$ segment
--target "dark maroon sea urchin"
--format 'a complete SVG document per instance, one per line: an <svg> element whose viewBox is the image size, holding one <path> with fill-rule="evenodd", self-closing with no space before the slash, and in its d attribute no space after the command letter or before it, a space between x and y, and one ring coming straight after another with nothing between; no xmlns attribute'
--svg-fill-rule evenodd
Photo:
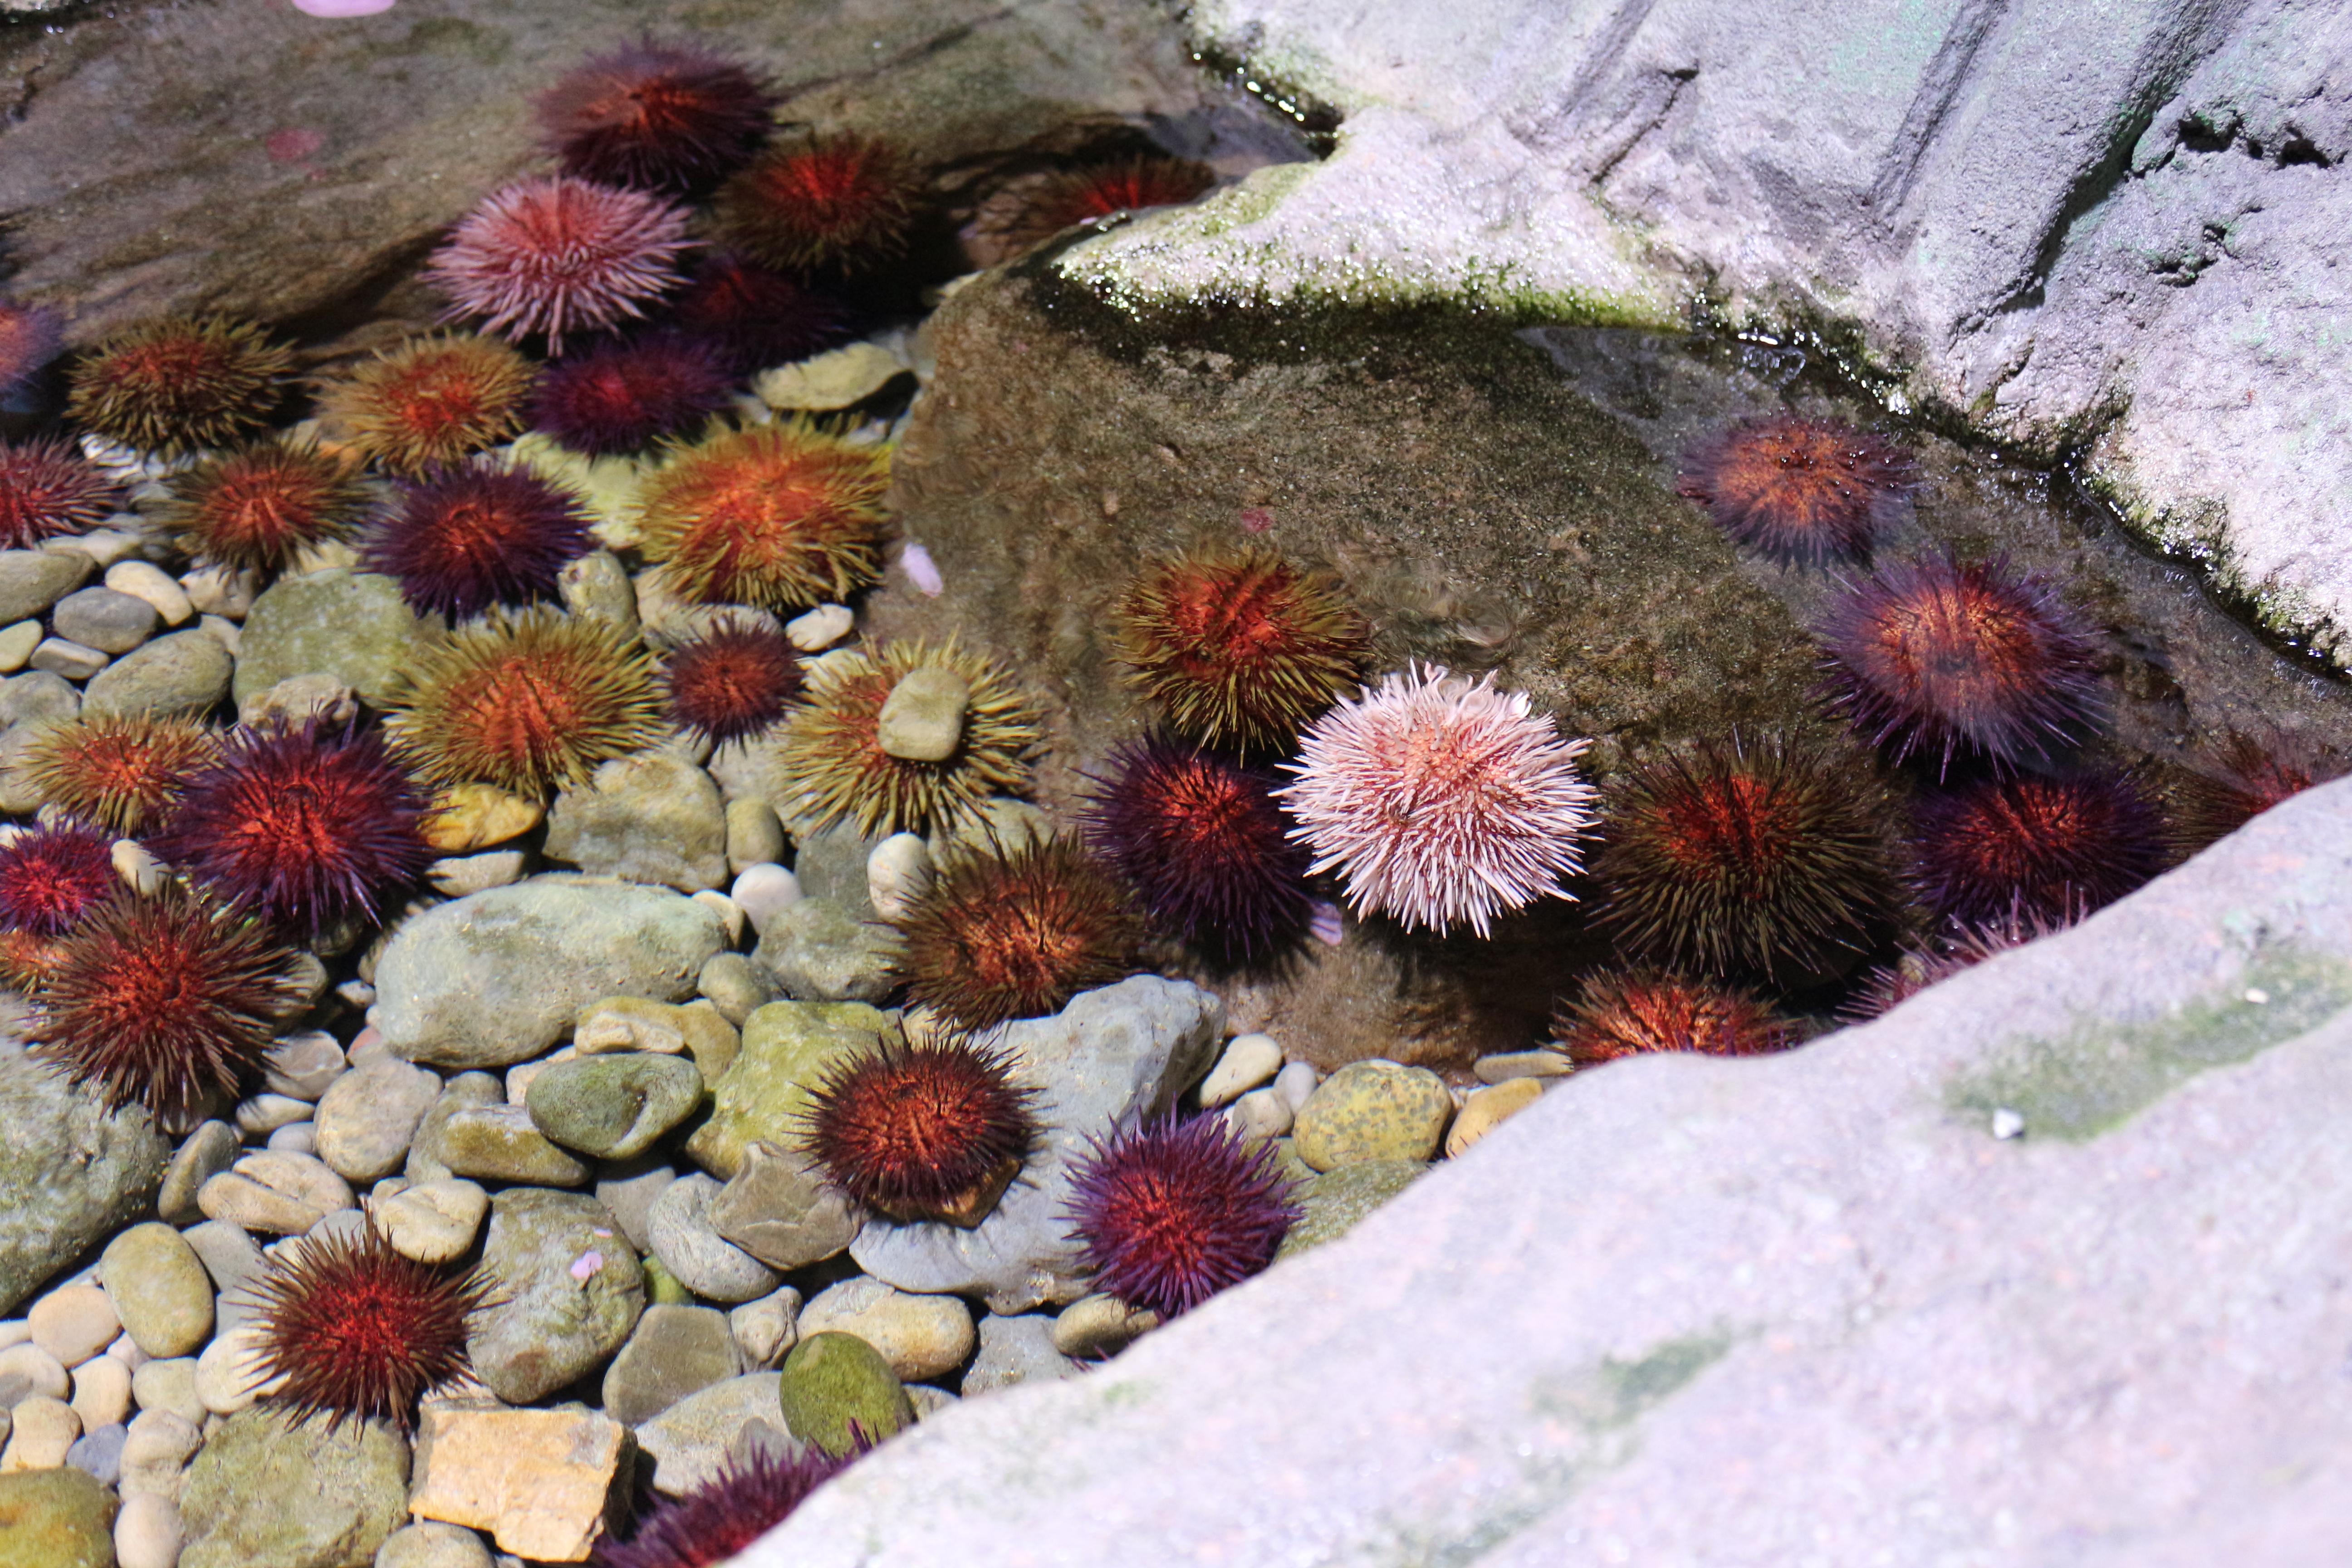
<svg viewBox="0 0 2352 1568"><path fill-rule="evenodd" d="M670 719L681 731L720 743L758 735L782 721L801 687L800 658L783 635L750 618L730 616L701 636L677 646L665 660L664 679Z"/></svg>
<svg viewBox="0 0 2352 1568"><path fill-rule="evenodd" d="M752 154L772 131L772 89L742 65L698 49L659 44L648 38L593 58L568 73L540 97L535 108L546 143L566 174L605 184L683 193L700 188L725 175Z"/></svg>
<svg viewBox="0 0 2352 1568"><path fill-rule="evenodd" d="M830 1070L812 1089L803 1145L835 1186L866 1206L898 1219L935 1218L970 1226L990 1211L1037 1135L1032 1106L1035 1091L1013 1082L1009 1058L961 1037L866 1052Z"/></svg>
<svg viewBox="0 0 2352 1568"><path fill-rule="evenodd" d="M238 730L210 765L193 778L150 847L199 883L288 929L314 933L353 919L373 921L386 895L416 880L430 858L417 824L424 805L418 788L389 757L380 731L327 729L314 721L294 730Z"/></svg>
<svg viewBox="0 0 2352 1568"><path fill-rule="evenodd" d="M1937 753L1944 771L1957 753L1976 753L2004 766L2079 739L2103 708L2095 680L2096 647L2089 629L2042 578L2011 574L1999 561L1966 565L1947 557L1890 563L1846 591L1833 605L1823 631L1835 704L1872 742L1891 748L1897 761L1916 752Z"/></svg>
<svg viewBox="0 0 2352 1568"><path fill-rule="evenodd" d="M362 556L368 568L394 578L411 608L462 620L500 605L518 605L554 595L561 569L591 548L588 516L574 496L527 469L478 460L401 487L396 505L370 539Z"/></svg>
<svg viewBox="0 0 2352 1568"><path fill-rule="evenodd" d="M659 437L686 431L727 405L733 383L717 353L696 340L666 333L603 347L553 363L542 377L531 410L532 424L566 448L593 456L635 451Z"/></svg>
<svg viewBox="0 0 2352 1568"><path fill-rule="evenodd" d="M13 445L0 444L0 549L26 551L54 536L82 533L109 516L122 498L121 488L61 438L50 437Z"/></svg>
<svg viewBox="0 0 2352 1568"><path fill-rule="evenodd" d="M1963 922L2072 921L2129 892L2163 868L2165 839L2161 815L2136 773L2095 772L2066 779L2032 775L1984 781L1923 798L1915 808L1916 881L1924 903Z"/></svg>
<svg viewBox="0 0 2352 1568"><path fill-rule="evenodd" d="M268 1378L284 1377L283 1384L267 1399L301 1420L323 1414L331 1431L345 1420L386 1419L404 1432L412 1428L421 1395L460 1380L468 1374L467 1330L470 1317L485 1303L488 1284L479 1275L409 1259L371 1226L355 1236L346 1233L297 1239L270 1266L257 1287L261 1370Z"/></svg>
<svg viewBox="0 0 2352 1568"><path fill-rule="evenodd" d="M741 1461L730 1460L710 1479L673 1500L664 1500L641 1521L627 1542L603 1541L591 1558L591 1568L709 1568L731 1558L792 1514L814 1491L852 1462L856 1455L835 1458L813 1444L791 1458L759 1450Z"/></svg>
<svg viewBox="0 0 2352 1568"><path fill-rule="evenodd" d="M729 371L743 374L799 360L843 342L851 334L841 304L782 275L723 253L707 260L676 300L672 317L676 326L720 357Z"/></svg>
<svg viewBox="0 0 2352 1568"><path fill-rule="evenodd" d="M27 829L0 847L0 928L49 936L61 935L122 886L112 862L110 838L93 828L68 822Z"/></svg>
<svg viewBox="0 0 2352 1568"><path fill-rule="evenodd" d="M1097 1142L1074 1173L1068 1216L1097 1287L1132 1307L1171 1317L1265 1269L1301 1211L1291 1201L1269 1146L1247 1144L1220 1116L1148 1121Z"/></svg>
<svg viewBox="0 0 2352 1568"><path fill-rule="evenodd" d="M1086 836L1104 858L1135 888L1144 907L1184 941L1235 963L1263 960L1304 931L1310 908L1304 879L1309 856L1287 837L1289 822L1271 797L1276 778L1225 758L1166 740L1158 739L1125 745L1114 752L1087 811Z"/></svg>

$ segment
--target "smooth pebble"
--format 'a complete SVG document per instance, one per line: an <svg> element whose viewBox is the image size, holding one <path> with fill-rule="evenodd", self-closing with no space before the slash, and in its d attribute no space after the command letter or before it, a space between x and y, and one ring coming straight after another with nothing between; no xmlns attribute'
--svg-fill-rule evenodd
<svg viewBox="0 0 2352 1568"><path fill-rule="evenodd" d="M735 879L730 889L730 899L742 908L755 931L764 931L766 923L782 910L799 901L803 895L798 879L791 869L770 862L748 867Z"/></svg>
<svg viewBox="0 0 2352 1568"><path fill-rule="evenodd" d="M174 1568L181 1554L184 1531L178 1506L174 1500L151 1492L140 1492L127 1496L114 1524L114 1537L117 1568Z"/></svg>
<svg viewBox="0 0 2352 1568"><path fill-rule="evenodd" d="M32 1342L68 1370L99 1354L121 1332L122 1323L106 1292L96 1285L84 1284L63 1287L36 1300L28 1314Z"/></svg>

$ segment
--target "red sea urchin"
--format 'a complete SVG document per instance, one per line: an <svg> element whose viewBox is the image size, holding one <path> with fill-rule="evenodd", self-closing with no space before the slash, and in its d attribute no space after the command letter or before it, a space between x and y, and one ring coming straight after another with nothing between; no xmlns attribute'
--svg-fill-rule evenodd
<svg viewBox="0 0 2352 1568"><path fill-rule="evenodd" d="M1547 896L1568 897L1559 879L1580 869L1578 841L1592 826L1591 792L1574 764L1588 742L1561 740L1549 718L1534 710L1525 694L1497 691L1486 677L1474 684L1432 666L1387 677L1374 691L1340 704L1302 736L1299 762L1283 764L1296 780L1276 794L1299 825L1291 833L1317 856L1309 873L1339 870L1349 900L1361 910L1392 915L1408 930L1424 926L1441 934L1464 922L1485 937L1495 916Z"/></svg>
<svg viewBox="0 0 2352 1568"><path fill-rule="evenodd" d="M783 719L802 683L800 658L785 637L770 626L743 616L728 616L705 634L677 646L667 658L664 677L670 719L681 731L719 743L758 736Z"/></svg>
<svg viewBox="0 0 2352 1568"><path fill-rule="evenodd" d="M676 263L688 247L684 209L651 195L561 175L525 179L492 194L457 225L451 237L431 258L424 275L450 297L450 319L478 319L486 330L515 340L543 333L551 352L560 353L565 335L608 329L623 320L641 318L645 305L671 290L681 279Z"/></svg>
<svg viewBox="0 0 2352 1568"><path fill-rule="evenodd" d="M258 1370L266 1383L283 1381L265 1398L299 1421L324 1415L331 1432L346 1420L386 1419L404 1433L413 1428L418 1402L424 1394L458 1383L470 1373L467 1334L472 1315L487 1303L488 1283L478 1274L409 1259L372 1225L362 1231L300 1237L286 1244L256 1285Z"/></svg>
<svg viewBox="0 0 2352 1568"><path fill-rule="evenodd" d="M1657 1052L1694 1052L1721 1056L1750 1056L1780 1051L1796 1043L1792 1025L1743 990L1650 971L1589 977L1579 1002L1555 1017L1553 1048L1563 1052L1580 1067Z"/></svg>
<svg viewBox="0 0 2352 1568"><path fill-rule="evenodd" d="M885 524L881 501L889 479L883 455L794 425L772 425L723 433L682 451L647 479L643 492L642 548L682 596L698 603L747 605L769 610L795 612L824 602L840 602L879 579Z"/></svg>
<svg viewBox="0 0 2352 1568"><path fill-rule="evenodd" d="M308 547L347 538L355 531L367 501L349 461L322 452L312 443L278 440L210 460L170 481L170 500L155 519L190 557L237 570L279 571Z"/></svg>
<svg viewBox="0 0 2352 1568"><path fill-rule="evenodd" d="M815 1490L847 1466L856 1456L835 1457L812 1444L788 1458L761 1449L722 1464L712 1477L674 1499L665 1500L638 1524L625 1543L606 1538L591 1556L591 1568L709 1568L730 1560L796 1510Z"/></svg>
<svg viewBox="0 0 2352 1568"><path fill-rule="evenodd" d="M184 1126L200 1105L215 1093L233 1100L256 1068L274 1033L276 1017L295 996L291 952L277 945L260 921L166 882L151 897L120 893L59 940L56 963L38 988L37 1052L76 1083L89 1086L112 1108L139 1103L167 1126Z"/></svg>
<svg viewBox="0 0 2352 1568"><path fill-rule="evenodd" d="M903 251L922 188L919 174L898 149L876 138L847 134L809 137L772 147L729 179L717 195L714 225L728 244L761 263L795 273L856 270Z"/></svg>
<svg viewBox="0 0 2352 1568"><path fill-rule="evenodd" d="M369 541L362 557L368 569L395 578L410 608L461 620L499 605L515 605L554 595L562 568L592 548L589 518L575 495L528 469L478 460L416 481L403 481L396 503Z"/></svg>
<svg viewBox="0 0 2352 1568"><path fill-rule="evenodd" d="M835 301L779 274L727 254L709 258L676 300L672 319L677 328L709 348L731 373L744 374L800 360L844 341L849 335L844 311Z"/></svg>
<svg viewBox="0 0 2352 1568"><path fill-rule="evenodd" d="M1183 1121L1171 1117L1122 1131L1096 1145L1073 1173L1068 1216L1097 1289L1133 1308L1172 1318L1266 1268L1301 1210L1291 1202L1270 1145L1247 1143L1222 1117L1203 1114Z"/></svg>
<svg viewBox="0 0 2352 1568"><path fill-rule="evenodd" d="M113 865L110 838L96 830L69 821L24 830L0 847L0 927L47 937L61 935L122 887Z"/></svg>
<svg viewBox="0 0 2352 1568"><path fill-rule="evenodd" d="M1132 669L1134 683L1182 736L1212 745L1286 748L1299 729L1354 687L1367 649L1368 628L1327 580L1297 568L1268 549L1246 548L1191 553L1148 566L1131 584L1114 612L1114 649Z"/></svg>
<svg viewBox="0 0 2352 1568"><path fill-rule="evenodd" d="M1190 203L1215 184L1215 173L1208 165L1190 160L1163 157L1138 157L1052 174L1025 195L1015 219L1003 231L1005 240L1027 250L1076 224L1122 213Z"/></svg>
<svg viewBox="0 0 2352 1568"><path fill-rule="evenodd" d="M354 919L373 923L385 895L415 881L431 858L418 827L424 802L415 784L389 759L380 732L327 729L315 719L295 729L236 731L210 766L192 778L150 848L207 889L291 930L312 935Z"/></svg>
<svg viewBox="0 0 2352 1568"><path fill-rule="evenodd" d="M2211 845L2256 816L2340 771L2340 763L2324 763L2278 740L2266 746L2255 737L2232 731L2221 752L2216 773L2178 773L2168 781L2162 800L2170 840L2177 853L2186 857Z"/></svg>
<svg viewBox="0 0 2352 1568"><path fill-rule="evenodd" d="M908 1045L888 1045L835 1066L812 1089L801 1143L835 1187L868 1208L898 1220L939 1219L970 1226L986 1215L1025 1157L1039 1131L1031 1110L1035 1091L1014 1082L1010 1058L963 1038L951 1037Z"/></svg>
<svg viewBox="0 0 2352 1568"><path fill-rule="evenodd" d="M84 532L111 514L121 498L121 488L62 439L51 437L0 447L0 549L24 550L52 537Z"/></svg>
<svg viewBox="0 0 2352 1568"><path fill-rule="evenodd" d="M1915 994L1997 954L2063 929L2063 922L2011 917L1998 922L1960 927L1934 946L1907 951L1893 963L1875 970L1838 1013L1842 1021L1852 1024L1875 1019Z"/></svg>
<svg viewBox="0 0 2352 1568"><path fill-rule="evenodd" d="M1685 460L1678 492L1700 503L1729 537L1783 563L1814 565L1867 559L1875 542L1898 521L1916 484L1916 468L1907 451L1889 440L1837 421L1780 415L1737 425L1696 447Z"/></svg>
<svg viewBox="0 0 2352 1568"><path fill-rule="evenodd" d="M1087 838L1137 891L1144 906L1185 941L1236 963L1262 961L1305 931L1310 906L1304 881L1308 856L1286 837L1289 824L1273 800L1274 776L1226 759L1162 739L1125 745L1114 752L1087 809Z"/></svg>
<svg viewBox="0 0 2352 1568"><path fill-rule="evenodd" d="M728 405L733 382L716 353L697 340L665 333L604 347L555 363L543 376L531 410L532 424L565 448L593 456L635 451L654 440L694 426Z"/></svg>
<svg viewBox="0 0 2352 1568"><path fill-rule="evenodd" d="M320 411L331 427L364 460L393 475L415 478L459 462L519 433L538 373L532 363L509 344L473 333L425 335L382 353L322 388Z"/></svg>
<svg viewBox="0 0 2352 1568"><path fill-rule="evenodd" d="M1071 841L1030 839L1009 850L968 850L945 857L929 887L915 898L898 923L912 1002L931 1007L953 1027L976 1030L1017 1018L1050 1016L1080 991L1113 983L1130 973L1143 931L1124 890L1104 868Z"/></svg>
<svg viewBox="0 0 2352 1568"><path fill-rule="evenodd" d="M775 98L771 87L739 63L697 49L664 45L648 38L592 58L562 78L541 96L535 107L545 142L565 174L598 183L683 193L705 186L746 161L769 135Z"/></svg>
<svg viewBox="0 0 2352 1568"><path fill-rule="evenodd" d="M2103 709L2095 678L2097 652L2093 636L2047 584L2035 575L2011 576L1998 561L1970 565L1932 557L1886 565L1838 598L1823 628L1835 705L1875 744L1892 747L1898 761L1916 751L1940 752L1939 776L1959 752L1979 753L2004 766L2075 740Z"/></svg>
<svg viewBox="0 0 2352 1568"><path fill-rule="evenodd" d="M35 376L55 359L63 346L62 327L55 312L46 308L0 299L0 402L7 399L30 384Z"/></svg>
<svg viewBox="0 0 2352 1568"><path fill-rule="evenodd" d="M2132 890L2163 868L2164 835L2161 816L2137 773L2096 771L2065 779L2030 775L1981 781L1945 794L1925 796L1914 809L1917 889L1929 908L1963 921L2070 921Z"/></svg>
<svg viewBox="0 0 2352 1568"><path fill-rule="evenodd" d="M103 339L71 365L67 417L100 436L139 451L177 456L190 450L227 446L262 429L277 408L293 357L257 325L214 317L170 317L122 329Z"/></svg>
<svg viewBox="0 0 2352 1568"><path fill-rule="evenodd" d="M1772 744L1724 751L1710 746L1654 761L1612 788L1603 814L1608 831L1592 866L1604 922L1633 955L1648 961L1722 975L1759 974L1799 983L1853 961L1892 899L1894 880L1886 851L1886 806L1865 765L1817 748Z"/></svg>
<svg viewBox="0 0 2352 1568"><path fill-rule="evenodd" d="M387 723L397 752L432 784L488 783L516 793L543 796L553 787L583 782L595 765L658 739L659 705L651 656L603 621L569 617L541 605L510 617L498 614L461 629L415 659Z"/></svg>

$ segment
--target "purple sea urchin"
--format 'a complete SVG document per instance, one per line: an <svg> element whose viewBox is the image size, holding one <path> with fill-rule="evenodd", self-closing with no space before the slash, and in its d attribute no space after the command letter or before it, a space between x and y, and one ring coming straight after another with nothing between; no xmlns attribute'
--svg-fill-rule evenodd
<svg viewBox="0 0 2352 1568"><path fill-rule="evenodd" d="M1977 753L2003 765L2079 739L2103 708L2095 679L2096 647L2089 631L2038 576L2012 576L1997 562L1969 565L1932 557L1883 566L1874 575L1847 589L1831 611L1824 631L1836 706L1875 744L1891 747L1897 761L1916 752L1938 752L1943 772L1957 753Z"/></svg>
<svg viewBox="0 0 2352 1568"><path fill-rule="evenodd" d="M61 936L122 886L112 863L111 840L93 829L69 821L25 830L0 847L0 927L46 937Z"/></svg>
<svg viewBox="0 0 2352 1568"><path fill-rule="evenodd" d="M730 1560L793 1513L814 1492L854 1460L855 1455L836 1457L812 1444L788 1458L763 1450L722 1464L713 1477L674 1499L662 1500L637 1526L626 1542L604 1540L591 1557L592 1568L709 1568Z"/></svg>
<svg viewBox="0 0 2352 1568"><path fill-rule="evenodd" d="M776 631L747 617L729 617L709 631L673 648L665 662L664 679L671 721L684 731L720 743L762 734L783 719L801 687L801 661L787 639Z"/></svg>
<svg viewBox="0 0 2352 1568"><path fill-rule="evenodd" d="M396 504L368 542L362 556L367 567L398 581L404 599L414 609L463 620L498 605L515 605L554 595L562 568L590 549L589 518L575 495L526 468L477 461L402 485Z"/></svg>
<svg viewBox="0 0 2352 1568"><path fill-rule="evenodd" d="M701 187L731 171L752 154L772 131L772 89L740 64L701 50L661 44L648 38L593 58L562 77L541 96L535 107L545 142L567 174L599 183L684 193Z"/></svg>
<svg viewBox="0 0 2352 1568"><path fill-rule="evenodd" d="M1924 901L1941 913L1969 923L2016 920L2072 921L2134 889L2163 867L2164 837L2161 816L2137 774L2096 771L2067 779L2029 775L1982 781L1921 799L1915 810L1918 889Z"/></svg>
<svg viewBox="0 0 2352 1568"><path fill-rule="evenodd" d="M1349 900L1363 911L1392 915L1408 930L1425 926L1440 933L1464 923L1484 937L1496 916L1547 896L1569 897L1559 880L1581 868L1578 842L1592 827L1592 793L1574 766L1588 742L1564 741L1523 694L1497 691L1486 677L1474 684L1432 666L1390 676L1364 697L1345 700L1306 731L1297 763L1284 764L1295 781L1276 794L1298 824L1292 835L1317 856L1310 872L1339 871Z"/></svg>
<svg viewBox="0 0 2352 1568"><path fill-rule="evenodd" d="M26 550L49 538L86 531L110 514L123 497L121 487L62 439L50 437L0 447L0 549Z"/></svg>
<svg viewBox="0 0 2352 1568"><path fill-rule="evenodd" d="M633 342L604 346L556 363L542 378L532 408L532 424L564 447L593 456L635 451L660 437L673 435L700 423L728 405L733 383L716 353L696 340L671 334L656 334Z"/></svg>
<svg viewBox="0 0 2352 1568"><path fill-rule="evenodd" d="M723 253L709 258L676 300L673 318L677 328L720 356L726 369L740 374L799 360L844 341L849 335L845 312L837 302L772 270Z"/></svg>
<svg viewBox="0 0 2352 1568"><path fill-rule="evenodd" d="M644 308L678 285L677 259L688 248L684 209L647 194L562 175L526 179L497 191L476 207L430 260L425 277L450 296L450 318L480 320L486 331L514 339L543 334L551 352L561 353L565 336L603 330L643 315Z"/></svg>
<svg viewBox="0 0 2352 1568"><path fill-rule="evenodd" d="M1866 559L1879 538L1898 520L1916 483L1916 468L1908 453L1888 439L1838 422L1784 414L1736 425L1696 447L1685 460L1678 492L1700 503L1731 538L1785 563L1816 565Z"/></svg>
<svg viewBox="0 0 2352 1568"><path fill-rule="evenodd" d="M1215 172L1207 165L1192 160L1163 157L1137 157L1055 173L1024 192L1016 210L998 233L1003 243L1025 251L1076 224L1118 214L1193 202L1215 184Z"/></svg>
<svg viewBox="0 0 2352 1568"><path fill-rule="evenodd" d="M791 272L858 269L903 251L921 193L920 174L897 147L877 139L854 134L805 137L771 147L728 180L716 195L715 226L726 243L756 261Z"/></svg>
<svg viewBox="0 0 2352 1568"><path fill-rule="evenodd" d="M1246 1143L1221 1117L1207 1115L1149 1121L1098 1142L1075 1172L1068 1215L1097 1288L1133 1308L1173 1317L1266 1268L1301 1210L1291 1201L1269 1145Z"/></svg>

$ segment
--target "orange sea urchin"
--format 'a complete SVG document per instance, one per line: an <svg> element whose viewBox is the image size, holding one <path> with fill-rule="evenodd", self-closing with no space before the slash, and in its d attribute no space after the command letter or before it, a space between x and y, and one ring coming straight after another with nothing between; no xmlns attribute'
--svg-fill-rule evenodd
<svg viewBox="0 0 2352 1568"><path fill-rule="evenodd" d="M879 579L886 529L881 499L889 480L884 456L794 425L774 425L725 433L683 450L647 480L643 496L642 548L683 597L703 604L736 604L793 613L824 602L839 602Z"/></svg>
<svg viewBox="0 0 2352 1568"><path fill-rule="evenodd" d="M1792 1026L1746 991L1652 971L1626 973L1588 978L1578 1004L1562 1010L1555 1019L1553 1046L1582 1067L1655 1052L1694 1052L1723 1056L1759 1055L1782 1050L1796 1042Z"/></svg>
<svg viewBox="0 0 2352 1568"><path fill-rule="evenodd" d="M956 1028L980 1029L1011 1019L1054 1014L1077 992L1109 984L1131 973L1142 927L1116 879L1072 841L1030 839L1009 850L978 849L950 854L898 921L911 1000L934 1009Z"/></svg>
<svg viewBox="0 0 2352 1568"><path fill-rule="evenodd" d="M74 719L47 727L34 741L22 761L26 773L46 804L74 816L93 821L118 834L135 834L184 790L189 778L214 756L218 738L194 721L142 715L106 715Z"/></svg>
<svg viewBox="0 0 2352 1568"><path fill-rule="evenodd" d="M541 605L511 616L498 613L460 629L418 658L386 723L397 750L425 780L437 784L480 782L534 796L584 779L596 763L642 747L659 737L661 708L651 655L601 621L570 617Z"/></svg>
<svg viewBox="0 0 2352 1568"><path fill-rule="evenodd" d="M1114 649L1131 668L1133 682L1182 737L1215 746L1285 748L1302 727L1354 688L1366 651L1368 628L1330 584L1261 547L1192 553L1150 565L1134 580L1114 612Z"/></svg>
<svg viewBox="0 0 2352 1568"><path fill-rule="evenodd" d="M183 550L195 559L237 570L279 571L309 546L348 538L356 530L367 500L350 463L306 442L275 441L215 458L170 480L170 500L155 516Z"/></svg>
<svg viewBox="0 0 2352 1568"><path fill-rule="evenodd" d="M459 461L518 434L536 382L537 370L521 353L504 342L469 332L415 338L354 368L320 390L320 413L328 424L363 460L390 474L411 479Z"/></svg>
<svg viewBox="0 0 2352 1568"><path fill-rule="evenodd" d="M67 416L85 428L139 451L172 456L197 449L227 446L261 429L277 408L292 360L289 351L270 340L260 326L217 317L170 317L125 328L107 336L70 366Z"/></svg>
<svg viewBox="0 0 2352 1568"><path fill-rule="evenodd" d="M728 180L716 195L715 226L725 242L754 260L792 272L858 269L903 251L922 189L919 174L896 146L858 134L807 137L771 147Z"/></svg>

